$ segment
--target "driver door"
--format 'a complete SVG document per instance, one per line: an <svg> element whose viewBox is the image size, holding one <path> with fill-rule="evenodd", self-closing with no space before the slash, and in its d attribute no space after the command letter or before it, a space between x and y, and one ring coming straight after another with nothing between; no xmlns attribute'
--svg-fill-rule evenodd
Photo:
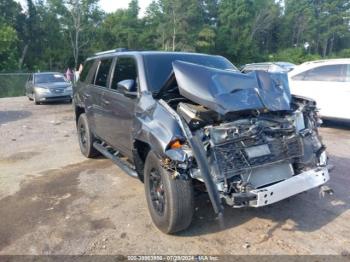
<svg viewBox="0 0 350 262"><path fill-rule="evenodd" d="M135 84L133 92L138 90L137 81L138 77L136 60L130 56L120 56L115 59L111 74L110 87L104 91L102 99L105 114L103 128L109 129L104 131L108 134L107 138L107 143L111 145L116 149L122 152L127 157L132 158L132 149L133 147L132 132L135 108L137 100L137 96L133 97L127 96L118 88L118 83L125 80L134 80Z"/></svg>

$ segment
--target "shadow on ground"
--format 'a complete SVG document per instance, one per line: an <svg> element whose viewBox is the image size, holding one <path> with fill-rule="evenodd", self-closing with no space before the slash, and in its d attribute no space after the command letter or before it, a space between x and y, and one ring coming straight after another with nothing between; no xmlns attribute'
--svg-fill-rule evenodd
<svg viewBox="0 0 350 262"><path fill-rule="evenodd" d="M348 130L350 130L350 122L348 122L337 120L323 120L323 122L322 127L333 128Z"/></svg>
<svg viewBox="0 0 350 262"><path fill-rule="evenodd" d="M32 113L28 111L0 111L0 124L5 124L5 123L17 121L28 117L31 116Z"/></svg>
<svg viewBox="0 0 350 262"><path fill-rule="evenodd" d="M22 184L20 190L13 195L0 199L0 251L18 239L25 236L27 234L36 232L38 227L43 226L49 226L51 231L55 230L58 226L62 231L63 239L71 239L98 230L102 230L108 228L114 228L112 222L107 219L94 220L85 213L87 207L83 204L84 210L77 215L74 219L67 220L66 224L62 224L62 221L66 221L66 216L69 215L68 208L74 201L84 196L84 193L78 189L79 181L79 174L83 171L99 168L104 168L111 165L109 162L105 161L98 162L94 161L87 161L76 164L72 164L60 169L55 169L46 171Z"/></svg>
<svg viewBox="0 0 350 262"><path fill-rule="evenodd" d="M350 164L350 159L342 158L331 156L331 163L336 165L334 170L331 174L331 180L327 183L335 192L333 196L326 195L322 197L317 188L300 194L272 205L260 208L252 208L234 209L226 206L224 216L224 228L220 227L207 195L203 194L196 197L195 202L197 209L191 227L187 230L178 234L178 236L188 237L208 234L226 230L233 227L240 226L257 217L263 219L269 220L274 224L267 233L270 238L274 231L281 227L288 221L292 221L293 226L287 231L295 231L312 232L317 230L330 223L343 213L350 209L350 194L348 189L350 184L350 177L343 172Z"/></svg>

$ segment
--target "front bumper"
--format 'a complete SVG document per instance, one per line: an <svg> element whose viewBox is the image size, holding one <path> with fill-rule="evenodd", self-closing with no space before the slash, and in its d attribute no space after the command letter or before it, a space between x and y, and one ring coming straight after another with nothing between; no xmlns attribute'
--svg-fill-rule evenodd
<svg viewBox="0 0 350 262"><path fill-rule="evenodd" d="M37 92L36 96L36 100L39 102L48 102L53 101L51 102L58 101L62 101L71 100L72 98L72 92L60 92L62 93L52 94L54 93L38 94Z"/></svg>
<svg viewBox="0 0 350 262"><path fill-rule="evenodd" d="M249 206L254 207L259 207L264 206L275 203L282 200L305 191L318 187L326 183L329 179L329 173L327 167L320 167L315 169L307 171L292 177L283 181L270 186L250 191L250 193L254 196L252 200L249 201Z"/></svg>

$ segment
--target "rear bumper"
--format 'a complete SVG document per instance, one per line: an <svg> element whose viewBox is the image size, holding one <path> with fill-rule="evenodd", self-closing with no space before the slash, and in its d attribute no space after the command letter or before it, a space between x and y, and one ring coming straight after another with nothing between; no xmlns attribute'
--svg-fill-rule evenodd
<svg viewBox="0 0 350 262"><path fill-rule="evenodd" d="M327 167L320 167L315 169L307 171L278 183L271 186L266 187L259 189L250 191L254 199L249 201L249 206L254 207L259 207L264 206L275 203L282 200L305 191L318 187L326 183L329 179L329 173Z"/></svg>

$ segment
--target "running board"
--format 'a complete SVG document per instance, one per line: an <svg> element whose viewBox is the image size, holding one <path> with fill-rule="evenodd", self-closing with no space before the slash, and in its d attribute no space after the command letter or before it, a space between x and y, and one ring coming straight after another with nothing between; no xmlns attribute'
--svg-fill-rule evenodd
<svg viewBox="0 0 350 262"><path fill-rule="evenodd" d="M138 178L138 175L136 171L130 167L127 162L123 160L118 157L118 152L116 151L113 153L112 153L105 147L99 143L98 142L94 142L93 147L106 157L112 160L116 165L130 176L136 178Z"/></svg>

